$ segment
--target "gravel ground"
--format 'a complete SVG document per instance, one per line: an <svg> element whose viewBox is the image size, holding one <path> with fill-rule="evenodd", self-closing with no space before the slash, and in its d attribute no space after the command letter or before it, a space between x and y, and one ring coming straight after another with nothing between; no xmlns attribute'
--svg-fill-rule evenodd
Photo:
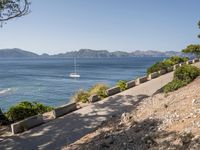
<svg viewBox="0 0 200 150"><path fill-rule="evenodd" d="M196 150L200 150L200 85L200 77L188 85L174 92L168 94L160 93L147 98L135 109L131 112L125 112L120 116L116 116L112 119L107 122L105 122L94 132L85 136L71 145L67 146L62 149L69 150L77 149L84 150L88 149L93 150L111 149L114 150L136 150L157 149L162 150L173 149L188 150L186 149Z"/></svg>

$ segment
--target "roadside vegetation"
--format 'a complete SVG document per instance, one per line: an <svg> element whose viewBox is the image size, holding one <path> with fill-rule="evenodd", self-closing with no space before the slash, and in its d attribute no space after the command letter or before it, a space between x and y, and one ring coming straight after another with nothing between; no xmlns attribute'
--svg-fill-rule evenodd
<svg viewBox="0 0 200 150"><path fill-rule="evenodd" d="M188 58L185 57L173 56L163 61L159 62L157 62L147 69L147 74L148 74L159 71L160 70L167 70L168 67L171 67L176 64L183 63L189 60L188 59Z"/></svg>
<svg viewBox="0 0 200 150"><path fill-rule="evenodd" d="M164 86L164 92L166 93L174 91L184 86L185 86L191 82L199 76L200 76L200 69L194 66L186 65L184 65L177 69L174 73L174 77L173 81Z"/></svg>
<svg viewBox="0 0 200 150"><path fill-rule="evenodd" d="M47 106L44 105L40 103L34 102L23 101L16 105L11 107L10 108L7 112L3 114L1 110L0 117L0 122L3 124L1 125L14 122L19 121L24 119L38 114L42 114L49 111L53 110L53 107Z"/></svg>
<svg viewBox="0 0 200 150"><path fill-rule="evenodd" d="M95 94L97 94L100 99L106 98L107 96L106 91L108 88L109 87L105 84L97 84L93 86L88 90L86 91L87 90L82 90L82 89L76 92L72 98L73 101L78 102L86 103L89 102L89 97Z"/></svg>
<svg viewBox="0 0 200 150"><path fill-rule="evenodd" d="M119 90L123 91L127 89L126 85L127 81L125 80L122 80L118 81L117 86L121 89Z"/></svg>
<svg viewBox="0 0 200 150"><path fill-rule="evenodd" d="M98 84L94 85L94 86L90 88L88 92L89 92L89 95L93 95L96 94L102 99L107 97L107 95L106 91L108 88L109 87L105 84Z"/></svg>

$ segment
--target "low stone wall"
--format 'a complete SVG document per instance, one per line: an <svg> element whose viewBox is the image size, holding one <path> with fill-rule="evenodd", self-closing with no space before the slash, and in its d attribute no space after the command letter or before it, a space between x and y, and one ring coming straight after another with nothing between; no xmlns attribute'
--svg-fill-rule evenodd
<svg viewBox="0 0 200 150"><path fill-rule="evenodd" d="M98 95L94 94L95 95L91 95L89 98L89 102L91 102L91 103L99 101L100 99Z"/></svg>
<svg viewBox="0 0 200 150"><path fill-rule="evenodd" d="M41 115L38 115L30 117L18 122L11 124L12 135L13 134L15 134L23 132L37 126L42 124L44 123L43 116Z"/></svg>
<svg viewBox="0 0 200 150"><path fill-rule="evenodd" d="M41 115L36 115L15 123L11 124L11 129L13 134L21 133L22 132L30 129L36 126L40 125L44 123L43 116ZM175 70L183 64L177 64L172 67L167 68L167 72L166 70L161 70L148 75L149 76L145 76L135 79L137 80L132 80L126 83L127 88L131 88L135 86L143 83L154 78L156 78L168 72ZM53 110L53 117L56 118L67 114L78 109L76 103L71 103L73 104L69 104L61 106ZM120 88L117 86L116 86L106 90L108 96L112 96L113 95L121 92ZM89 101L91 102L95 102L101 99L95 94L95 95L90 96ZM199 59L193 59L195 60L190 60L186 62L186 64L190 64L195 63L200 61Z"/></svg>
<svg viewBox="0 0 200 150"><path fill-rule="evenodd" d="M199 62L199 59L195 58L197 59L193 59L192 62L194 63Z"/></svg>
<svg viewBox="0 0 200 150"><path fill-rule="evenodd" d="M179 67L180 67L186 64L185 62L181 62L183 63L179 63Z"/></svg>
<svg viewBox="0 0 200 150"><path fill-rule="evenodd" d="M162 75L167 73L168 72L164 69L163 69L159 71L158 70L159 75Z"/></svg>
<svg viewBox="0 0 200 150"><path fill-rule="evenodd" d="M189 60L185 63L188 65L193 63L193 60Z"/></svg>
<svg viewBox="0 0 200 150"><path fill-rule="evenodd" d="M127 89L134 87L136 85L135 80L131 80L130 82L129 80L126 84Z"/></svg>
<svg viewBox="0 0 200 150"><path fill-rule="evenodd" d="M173 67L168 67L167 70L167 72L172 72L173 71Z"/></svg>
<svg viewBox="0 0 200 150"><path fill-rule="evenodd" d="M148 75L148 80L149 80L159 77L159 73L157 72L155 72Z"/></svg>
<svg viewBox="0 0 200 150"><path fill-rule="evenodd" d="M138 85L147 81L148 81L148 77L146 76L138 78L136 80L136 85Z"/></svg>
<svg viewBox="0 0 200 150"><path fill-rule="evenodd" d="M110 96L111 96L120 92L120 88L117 86L110 88L107 90L106 91L107 95Z"/></svg>
<svg viewBox="0 0 200 150"><path fill-rule="evenodd" d="M177 64L173 66L173 70L175 71L176 69L180 67L180 66L181 65Z"/></svg>
<svg viewBox="0 0 200 150"><path fill-rule="evenodd" d="M56 118L57 118L64 115L76 110L77 110L77 108L76 103L73 103L65 105L55 108L53 111L53 117Z"/></svg>

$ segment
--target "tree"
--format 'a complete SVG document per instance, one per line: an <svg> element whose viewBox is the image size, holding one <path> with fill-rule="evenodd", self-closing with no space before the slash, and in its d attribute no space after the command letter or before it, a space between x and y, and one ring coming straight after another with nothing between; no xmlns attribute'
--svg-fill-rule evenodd
<svg viewBox="0 0 200 150"><path fill-rule="evenodd" d="M182 50L182 52L187 53L191 53L197 55L199 58L200 56L200 45L198 44L192 44L186 47L186 48Z"/></svg>
<svg viewBox="0 0 200 150"><path fill-rule="evenodd" d="M186 47L186 48L181 51L184 53L189 53L194 54L198 57L200 58L200 45L198 44L192 44ZM199 20L198 24L199 30L200 28L200 22ZM198 36L200 39L200 34Z"/></svg>
<svg viewBox="0 0 200 150"><path fill-rule="evenodd" d="M27 0L0 0L0 23L2 23L9 20L23 16L29 13L30 12L29 8L30 2Z"/></svg>
<svg viewBox="0 0 200 150"><path fill-rule="evenodd" d="M199 28L200 30L200 20L198 23ZM198 36L200 39L200 34Z"/></svg>

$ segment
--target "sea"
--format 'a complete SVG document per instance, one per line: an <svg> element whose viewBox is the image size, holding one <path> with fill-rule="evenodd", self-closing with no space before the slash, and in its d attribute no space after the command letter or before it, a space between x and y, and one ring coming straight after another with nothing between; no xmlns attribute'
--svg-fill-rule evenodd
<svg viewBox="0 0 200 150"><path fill-rule="evenodd" d="M77 72L82 76L78 79L69 78L69 74L74 71L74 58L50 58L12 59L0 59L0 107L4 111L8 110L12 106L22 101L33 101L42 103L54 107L69 103L71 99L75 92L81 89L87 90L92 86L98 83L104 83L111 87L115 85L119 80L132 80L138 77L146 74L146 69L154 63L164 59L163 57L136 57L132 58L76 58L77 66Z"/></svg>

